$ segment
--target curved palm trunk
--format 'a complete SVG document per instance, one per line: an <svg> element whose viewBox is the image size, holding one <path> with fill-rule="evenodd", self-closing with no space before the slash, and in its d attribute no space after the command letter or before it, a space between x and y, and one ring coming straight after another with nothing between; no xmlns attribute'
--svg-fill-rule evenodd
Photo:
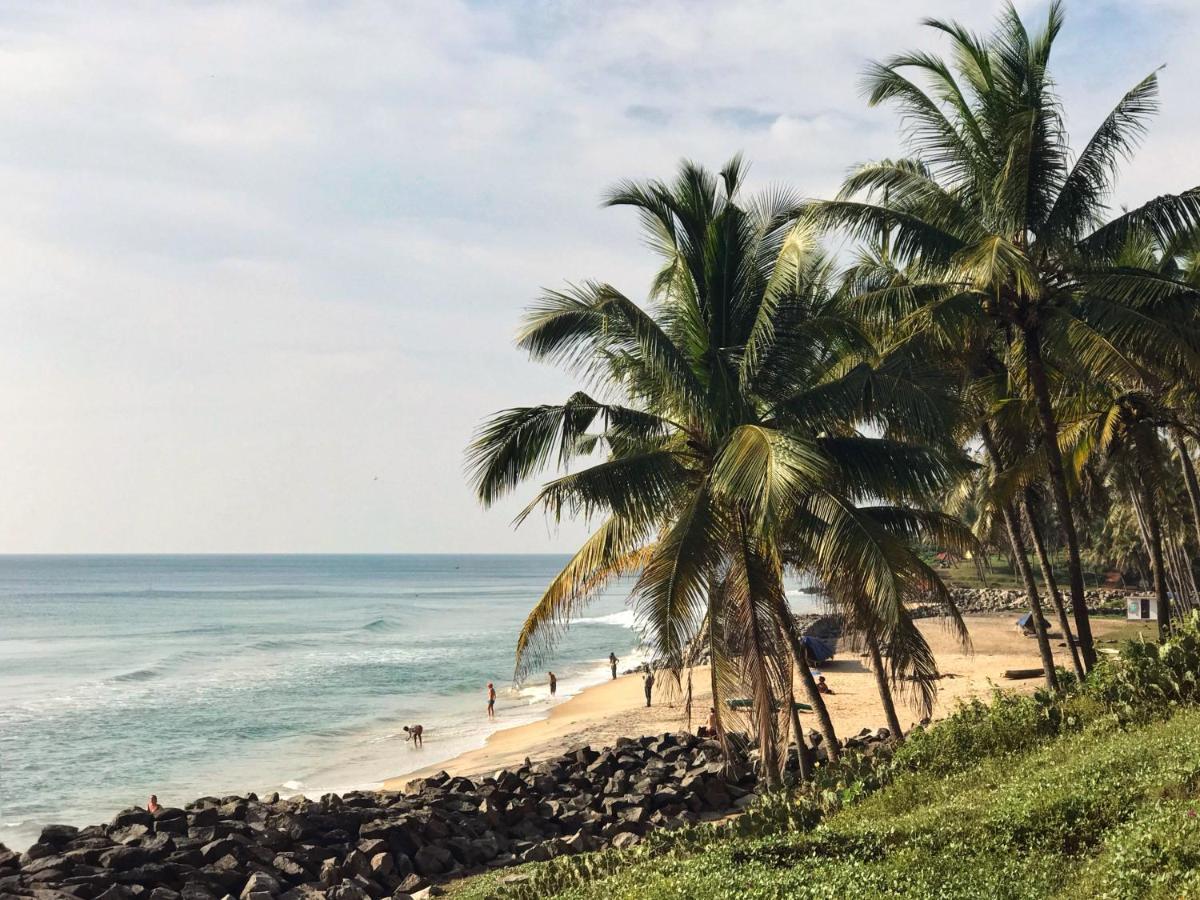
<svg viewBox="0 0 1200 900"><path fill-rule="evenodd" d="M1036 328L1024 328L1023 334L1028 375L1033 391L1042 432L1050 479L1056 508L1067 546L1071 603L1079 646L1085 668L1090 671L1097 660L1085 597L1079 541L1070 504L1063 462L1058 441L1058 432L1040 348L1040 335Z"/></svg>
<svg viewBox="0 0 1200 900"><path fill-rule="evenodd" d="M793 690L788 696L791 703L791 723L795 738L800 776L801 780L808 781L811 777L812 760L810 756L800 720Z"/></svg>
<svg viewBox="0 0 1200 900"><path fill-rule="evenodd" d="M1192 514L1192 523L1195 530L1198 544L1200 547L1200 486L1185 438L1181 429L1177 426L1172 426L1170 432L1179 454Z"/></svg>
<svg viewBox="0 0 1200 900"><path fill-rule="evenodd" d="M818 729L822 735L829 761L838 760L840 753L840 747L829 712L808 664L804 645L799 639L794 627L787 627L787 619L784 619L782 629L791 649L804 688L808 703L813 709L818 721ZM791 614L784 601L784 607L779 613L790 618Z"/></svg>
<svg viewBox="0 0 1200 900"><path fill-rule="evenodd" d="M1000 504L1002 517L1016 563L1024 584L1032 617L1047 688L1056 694L1059 689L1053 658L1036 583L1028 558L1023 536L1012 504L1006 500ZM996 471L1003 470L1003 464L989 424L986 420L981 426L981 435L986 450Z"/></svg>
<svg viewBox="0 0 1200 900"><path fill-rule="evenodd" d="M1086 674L1070 626L1065 607L1054 576L1051 564L1031 500L1027 493L1023 498L1023 510L1046 586L1056 611L1059 622L1069 649L1075 674L1081 682Z"/></svg>
<svg viewBox="0 0 1200 900"><path fill-rule="evenodd" d="M868 650L871 660L872 668L888 725L894 740L902 742L904 738L885 670L884 671L882 656L876 636L868 631L865 635Z"/></svg>

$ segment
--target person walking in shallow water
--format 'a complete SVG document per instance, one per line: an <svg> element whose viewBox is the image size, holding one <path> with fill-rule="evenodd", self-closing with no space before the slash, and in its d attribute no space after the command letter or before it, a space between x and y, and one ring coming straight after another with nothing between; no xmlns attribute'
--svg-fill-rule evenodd
<svg viewBox="0 0 1200 900"><path fill-rule="evenodd" d="M619 661L614 652L610 652L609 661L611 669L612 678L614 681L617 677L617 666Z"/></svg>
<svg viewBox="0 0 1200 900"><path fill-rule="evenodd" d="M487 709L487 714L490 719L495 717L494 709L496 694L493 683L489 682L487 685L488 696Z"/></svg>
<svg viewBox="0 0 1200 900"><path fill-rule="evenodd" d="M406 741L412 740L414 748L423 747L423 727L420 723L412 726L403 726L403 730L408 734Z"/></svg>
<svg viewBox="0 0 1200 900"><path fill-rule="evenodd" d="M651 670L644 677L644 690L647 708L651 707L651 699L654 682L654 676Z"/></svg>
<svg viewBox="0 0 1200 900"><path fill-rule="evenodd" d="M551 697L555 696L556 692L557 680L555 673L551 671L548 673L549 679L549 692Z"/></svg>

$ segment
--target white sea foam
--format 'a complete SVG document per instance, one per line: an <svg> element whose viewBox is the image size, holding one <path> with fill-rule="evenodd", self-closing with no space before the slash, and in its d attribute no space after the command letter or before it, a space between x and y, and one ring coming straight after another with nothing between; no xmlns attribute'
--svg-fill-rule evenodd
<svg viewBox="0 0 1200 900"><path fill-rule="evenodd" d="M574 625L613 625L632 629L637 626L634 610L622 610L610 614L599 616L582 618L575 620Z"/></svg>

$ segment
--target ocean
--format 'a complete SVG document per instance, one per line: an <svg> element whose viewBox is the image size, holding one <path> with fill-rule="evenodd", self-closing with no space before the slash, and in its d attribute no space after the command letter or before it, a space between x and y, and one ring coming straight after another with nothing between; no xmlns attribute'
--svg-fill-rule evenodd
<svg viewBox="0 0 1200 900"><path fill-rule="evenodd" d="M513 648L525 615L567 557L458 555L338 556L0 556L0 842L21 849L50 821L81 825L101 821L155 793L164 805L180 805L196 797L248 792L318 795L367 787L481 746L492 730L542 718L552 705L605 678L609 651L621 657L621 669L641 663L639 632L625 602L630 584L615 584L571 627L548 664L558 675L558 695L551 701L543 671L519 685L513 683ZM403 724L425 725L425 748L417 752L404 741ZM486 682L494 681L499 695L495 721L485 717Z"/></svg>

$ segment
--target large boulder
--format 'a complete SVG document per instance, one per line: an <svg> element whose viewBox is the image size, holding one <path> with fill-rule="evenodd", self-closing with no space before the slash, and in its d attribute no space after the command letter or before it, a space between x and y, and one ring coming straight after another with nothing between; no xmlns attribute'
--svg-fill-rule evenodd
<svg viewBox="0 0 1200 900"><path fill-rule="evenodd" d="M434 876L446 873L454 866L454 857L446 848L430 844L418 849L413 858L414 867L418 873L425 876Z"/></svg>
<svg viewBox="0 0 1200 900"><path fill-rule="evenodd" d="M116 871L125 871L133 869L142 865L149 861L149 854L142 848L135 846L120 846L107 851L101 854L99 862L102 867Z"/></svg>

